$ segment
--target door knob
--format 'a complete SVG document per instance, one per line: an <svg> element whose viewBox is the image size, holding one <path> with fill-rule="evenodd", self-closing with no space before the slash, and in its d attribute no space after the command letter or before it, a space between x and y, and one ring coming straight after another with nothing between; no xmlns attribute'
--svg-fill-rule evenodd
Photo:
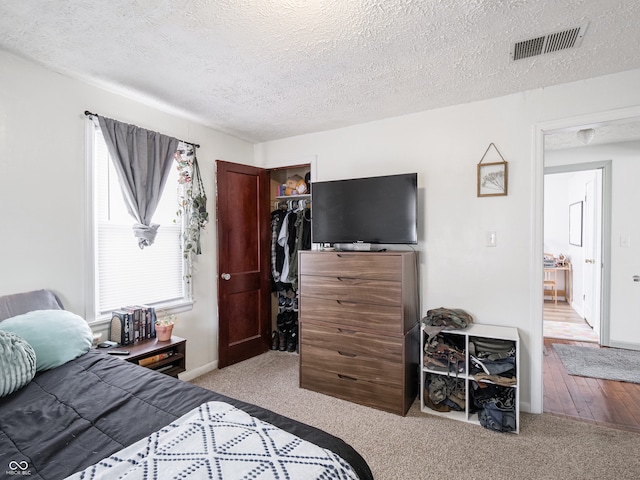
<svg viewBox="0 0 640 480"><path fill-rule="evenodd" d="M222 279L227 281L230 280L231 276L231 274L227 273L222 273L221 276Z"/></svg>
<svg viewBox="0 0 640 480"><path fill-rule="evenodd" d="M593 263L595 263L595 260L593 259L585 259L585 263L595 264Z"/></svg>
<svg viewBox="0 0 640 480"><path fill-rule="evenodd" d="M640 282L640 275L634 275L632 278L634 282Z"/></svg>

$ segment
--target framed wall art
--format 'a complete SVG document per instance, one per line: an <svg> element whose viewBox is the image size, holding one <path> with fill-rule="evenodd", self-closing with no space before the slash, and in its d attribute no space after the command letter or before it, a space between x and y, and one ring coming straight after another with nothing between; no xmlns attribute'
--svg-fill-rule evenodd
<svg viewBox="0 0 640 480"><path fill-rule="evenodd" d="M500 196L506 196L508 189L508 164L504 159L493 143L491 143L483 156L477 166L477 197ZM499 162L483 163L488 152L492 146L503 161Z"/></svg>

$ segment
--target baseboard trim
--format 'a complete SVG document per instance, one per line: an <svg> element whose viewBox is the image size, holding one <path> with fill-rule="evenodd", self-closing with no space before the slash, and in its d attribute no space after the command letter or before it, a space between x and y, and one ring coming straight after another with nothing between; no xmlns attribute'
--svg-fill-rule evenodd
<svg viewBox="0 0 640 480"><path fill-rule="evenodd" d="M184 372L179 375L180 380L186 381L190 381L200 376L210 372L218 368L218 360L213 362L209 363L197 368Z"/></svg>
<svg viewBox="0 0 640 480"><path fill-rule="evenodd" d="M610 341L609 347L626 349L633 350L640 350L640 345L636 343L632 343L617 341Z"/></svg>

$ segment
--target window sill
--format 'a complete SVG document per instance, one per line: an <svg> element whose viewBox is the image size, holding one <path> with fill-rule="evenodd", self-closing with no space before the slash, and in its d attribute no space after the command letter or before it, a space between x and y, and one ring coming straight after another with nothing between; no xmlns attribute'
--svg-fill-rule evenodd
<svg viewBox="0 0 640 480"><path fill-rule="evenodd" d="M171 302L162 304L154 305L156 316L159 319L167 315L173 315L189 311L193 309L193 300L187 300L189 301ZM95 320L87 322L91 327L110 324L112 318L111 314L104 314L97 317Z"/></svg>

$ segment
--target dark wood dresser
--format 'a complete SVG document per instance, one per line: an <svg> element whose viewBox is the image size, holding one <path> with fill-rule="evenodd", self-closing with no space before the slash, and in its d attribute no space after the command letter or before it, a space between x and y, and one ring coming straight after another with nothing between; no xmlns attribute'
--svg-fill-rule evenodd
<svg viewBox="0 0 640 480"><path fill-rule="evenodd" d="M416 254L412 252L338 252L303 251L299 255L300 387L405 416L417 393L419 361L417 267Z"/></svg>

